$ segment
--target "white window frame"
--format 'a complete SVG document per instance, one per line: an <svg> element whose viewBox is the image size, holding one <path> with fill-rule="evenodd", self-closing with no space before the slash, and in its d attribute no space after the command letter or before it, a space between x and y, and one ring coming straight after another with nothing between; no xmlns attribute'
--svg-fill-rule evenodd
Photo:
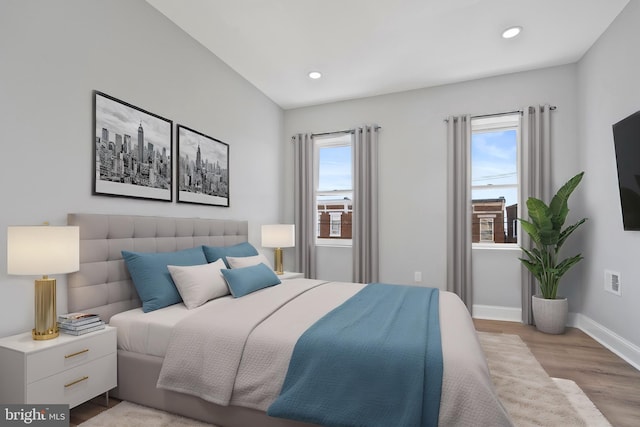
<svg viewBox="0 0 640 427"><path fill-rule="evenodd" d="M314 137L314 197L315 203L314 210L315 222L319 228L320 223L317 209L319 196L330 196L336 199L343 199L347 196L351 196L351 203L353 203L353 176L354 172L353 159L353 133L345 133L331 135L324 137ZM347 146L351 147L352 160L351 164L352 190L342 190L318 191L319 179L319 173L320 149L331 147L340 147ZM319 229L316 232L316 246L333 246L348 247L352 246L352 239L330 238L318 238Z"/></svg>
<svg viewBox="0 0 640 427"><path fill-rule="evenodd" d="M494 132L512 130L516 130L516 148L517 152L516 161L517 175L516 184L494 185L473 185L471 182L471 191L484 189L513 188L517 188L517 209L516 218L520 217L521 208L519 203L521 192L521 163L520 159L521 153L521 112L511 113L481 117L472 118L471 123L471 133ZM516 221L517 227L514 231L516 239L516 243L505 243L485 242L481 241L476 243L472 243L472 248L503 249L520 249L519 243L520 229L519 221ZM469 164L472 169L471 149L469 150ZM505 233L506 231L506 211L505 214ZM469 179L472 178L470 173Z"/></svg>

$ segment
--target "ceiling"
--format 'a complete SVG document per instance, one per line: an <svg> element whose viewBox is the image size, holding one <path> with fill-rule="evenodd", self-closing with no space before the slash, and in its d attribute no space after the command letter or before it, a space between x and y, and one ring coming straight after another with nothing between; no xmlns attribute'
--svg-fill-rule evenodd
<svg viewBox="0 0 640 427"><path fill-rule="evenodd" d="M285 110L292 108L440 85L509 73L577 62L609 25L630 0L308 0L146 0ZM522 33L514 39L506 40L501 37L502 30L515 25L524 27ZM322 79L312 80L306 75L315 70L322 72Z"/></svg>

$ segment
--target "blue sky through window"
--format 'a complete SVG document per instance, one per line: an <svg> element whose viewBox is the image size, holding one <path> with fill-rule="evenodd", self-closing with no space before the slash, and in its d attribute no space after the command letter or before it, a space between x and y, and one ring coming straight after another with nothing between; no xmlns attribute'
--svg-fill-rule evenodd
<svg viewBox="0 0 640 427"><path fill-rule="evenodd" d="M318 191L348 190L352 190L351 163L351 146L336 146L334 147L322 147L319 151L319 176Z"/></svg>
<svg viewBox="0 0 640 427"><path fill-rule="evenodd" d="M517 185L517 149L516 130L511 130L487 132L473 132L471 144L472 178L472 186L481 185L490 186L483 189L472 189L472 199L488 199L504 197L507 206L517 203L517 188L491 188L492 185Z"/></svg>

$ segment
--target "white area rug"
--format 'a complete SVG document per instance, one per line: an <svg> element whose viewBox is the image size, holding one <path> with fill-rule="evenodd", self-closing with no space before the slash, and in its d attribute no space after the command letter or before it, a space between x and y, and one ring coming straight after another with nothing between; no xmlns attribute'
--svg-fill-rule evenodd
<svg viewBox="0 0 640 427"><path fill-rule="evenodd" d="M553 380L560 390L562 390L565 395L574 408L580 415L583 419L587 420L586 425L593 427L611 427L611 425L593 403L585 394L575 382L571 380L558 378L553 378Z"/></svg>
<svg viewBox="0 0 640 427"><path fill-rule="evenodd" d="M493 381L501 401L509 413L515 425L519 427L550 426L579 426L598 427L611 426L608 422L578 386L571 380L553 380L545 371L519 336L513 335L479 332L480 341L485 352Z"/></svg>
<svg viewBox="0 0 640 427"><path fill-rule="evenodd" d="M78 426L80 427L212 427L213 425L161 411L129 402L123 401Z"/></svg>
<svg viewBox="0 0 640 427"><path fill-rule="evenodd" d="M549 377L523 341L516 335L498 334L479 332L480 340L486 355L497 392L517 427L550 426L571 427L575 426L598 427L610 427L609 423L574 381ZM212 427L212 425L127 402L122 402L79 425L85 427Z"/></svg>

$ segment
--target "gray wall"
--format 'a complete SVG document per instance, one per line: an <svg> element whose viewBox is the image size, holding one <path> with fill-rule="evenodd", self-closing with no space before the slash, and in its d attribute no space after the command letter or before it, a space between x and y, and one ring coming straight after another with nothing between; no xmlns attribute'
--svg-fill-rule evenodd
<svg viewBox="0 0 640 427"><path fill-rule="evenodd" d="M422 271L422 285L445 288L446 272L446 141L446 126L442 119L453 114L482 114L509 111L536 104L551 103L559 108L553 112L554 165L552 177L554 184L561 184L578 170L576 108L575 65L557 67L438 87L285 111L285 137L300 132L322 132L346 129L366 123L376 123L382 126L380 137L380 280L393 283L413 284L415 271ZM474 255L479 261L474 263L476 282L474 304L520 308L518 251L503 250L478 252L474 249ZM284 217L291 221L293 210L293 166L290 162L285 170ZM339 249L343 262L334 266L319 266L320 275L331 267L333 276L339 276L343 280L351 280L349 261L344 255L344 249ZM286 156L292 162L292 144L286 143ZM503 271L495 275L496 265L504 265ZM326 247L321 259L328 259Z"/></svg>
<svg viewBox="0 0 640 427"><path fill-rule="evenodd" d="M571 198L569 223L586 216L590 219L565 245L565 254L582 252L586 259L564 277L560 292L569 297L573 323L601 341L636 366L640 366L640 309L640 262L640 232L623 231L611 124L640 109L640 58L635 50L640 39L640 2L632 1L585 56L576 64L433 88L285 111L285 137L298 132L319 132L343 129L374 121L383 127L380 140L381 174L381 281L412 284L414 271L422 271L425 285L444 287L445 274L446 162L444 116L463 113L479 114L506 111L532 104L549 102L559 108L553 113L552 182L555 189L580 170L586 171L584 181ZM516 252L474 250L475 305L519 308L519 289L513 289L519 283ZM620 272L622 281L622 297L604 291L604 269ZM293 211L291 168L287 168L285 174L284 217ZM345 280L350 280L350 271L345 268L340 273ZM505 271L497 277L491 272L499 267Z"/></svg>
<svg viewBox="0 0 640 427"><path fill-rule="evenodd" d="M583 211L591 220L583 249L586 260L584 279L576 293L583 299L579 311L585 316L628 341L630 348L634 346L638 356L636 361L640 367L640 273L640 231L623 231L612 128L612 124L640 109L640 56L637 51L640 38L640 2L632 0L605 33L578 64L579 122L580 162L585 170ZM604 291L604 269L609 269L621 273L622 285L622 297Z"/></svg>
<svg viewBox="0 0 640 427"><path fill-rule="evenodd" d="M0 214L0 336L29 330L33 324L33 277L7 276L6 271L6 228L10 225L33 225L48 221L55 226L65 224L67 212L80 212L247 219L250 223L250 240L258 247L260 243L259 225L280 221L282 177L276 172L281 166L283 112L280 108L143 0L60 0L56 1L2 0L0 6L0 123L1 130L0 181L2 198ZM118 198L91 195L93 165L92 90L99 90L174 121L230 144L230 208ZM62 274L58 279L58 312L66 312L66 280Z"/></svg>
<svg viewBox="0 0 640 427"><path fill-rule="evenodd" d="M445 288L446 157L444 116L500 112L547 102L559 107L553 114L553 181L555 189L578 170L586 170L585 180L572 199L572 219L585 215L591 218L567 248L567 252L582 251L586 259L563 281L562 290L571 300L571 311L616 335L636 354L640 345L640 312L636 309L640 298L638 253L640 233L622 231L611 124L640 108L640 59L633 50L640 37L640 2L632 2L579 63L445 86L281 112L276 105L142 0L1 0L0 5L0 126L1 130L0 183L3 192L0 213L0 242L6 242L6 226L47 222L64 225L67 211L198 217L241 218L250 220L250 240L259 247L259 226L265 222L293 221L292 147L288 140L293 133L339 130L373 122L382 126L380 145L381 169L381 281L412 284L414 271L423 272L423 284ZM92 92L94 88L222 140L231 145L231 208L224 208L91 196L92 154ZM520 307L515 252L474 252L477 281L475 304ZM32 328L33 278L6 276L6 245L0 244L0 337ZM349 250L320 250L321 274L335 280L351 280ZM622 298L603 291L603 269L614 269L622 274ZM64 276L59 276L58 309L66 312L66 284ZM286 250L285 267L293 270L293 251ZM505 264L507 272L494 278L490 270Z"/></svg>

